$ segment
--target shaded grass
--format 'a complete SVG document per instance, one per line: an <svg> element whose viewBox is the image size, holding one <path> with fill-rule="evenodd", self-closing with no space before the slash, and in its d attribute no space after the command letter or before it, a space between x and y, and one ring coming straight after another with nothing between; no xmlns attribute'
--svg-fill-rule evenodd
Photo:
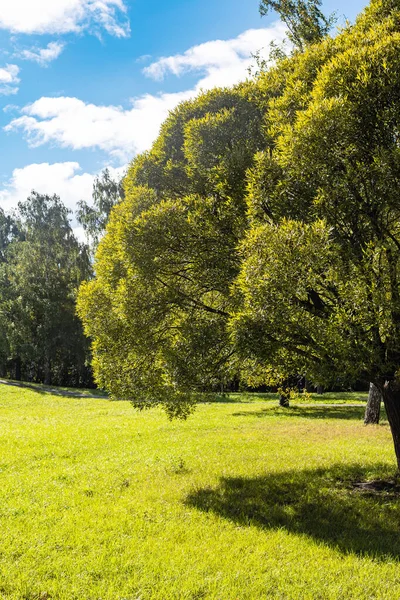
<svg viewBox="0 0 400 600"><path fill-rule="evenodd" d="M353 484L366 479L367 472L359 465L344 466L340 464L327 469L310 469L287 471L253 478L239 477L222 478L217 487L200 489L188 495L185 503L205 511L212 511L241 525L256 526L264 530L282 528L291 533L304 534L316 540L321 541L343 553L355 553L361 556L368 555L377 559L398 561L400 557L400 494L384 490L381 494L360 492Z"/></svg>
<svg viewBox="0 0 400 600"><path fill-rule="evenodd" d="M365 407L352 405L346 406L339 406L335 405L329 406L325 405L321 406L302 406L300 405L287 408L280 408L273 405L266 408L251 410L246 410L232 413L232 416L238 417L242 416L262 418L271 418L275 417L288 418L295 417L317 419L342 419L351 420L353 419L360 420L364 417ZM382 407L382 416L383 422L386 415Z"/></svg>
<svg viewBox="0 0 400 600"><path fill-rule="evenodd" d="M315 393L309 394L299 394L295 402L290 403L294 405L314 403L316 404L359 404L365 406L368 399L368 392L327 392L321 395ZM275 393L247 392L236 392L212 396L209 401L220 403L253 403L254 400L279 402L279 395ZM205 396L205 402L208 401L206 394Z"/></svg>
<svg viewBox="0 0 400 600"><path fill-rule="evenodd" d="M54 386L44 384L28 382L24 382L8 379L0 379L0 384L23 389L28 389L41 394L50 394L54 396L79 397L85 397L89 398L94 397L103 398L107 398L107 393L103 390L96 388L86 389L88 388L77 388Z"/></svg>
<svg viewBox="0 0 400 600"><path fill-rule="evenodd" d="M10 600L88 600L263 599L400 598L399 532L400 508L398 496L388 494L370 495L353 490L355 480L393 477L394 457L388 424L366 428L352 406L331 408L299 406L288 411L277 408L275 400L246 397L233 403L202 404L187 422L169 422L160 410L136 413L129 403L45 394L0 385L0 598Z"/></svg>

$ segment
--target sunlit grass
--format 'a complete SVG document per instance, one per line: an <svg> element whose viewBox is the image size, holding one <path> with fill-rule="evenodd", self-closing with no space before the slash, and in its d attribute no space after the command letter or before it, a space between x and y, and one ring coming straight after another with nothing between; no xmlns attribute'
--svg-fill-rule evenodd
<svg viewBox="0 0 400 600"><path fill-rule="evenodd" d="M353 490L353 481L394 476L394 454L387 424L365 428L362 421L364 406L301 406L280 410L275 398L236 396L221 402L200 404L195 414L185 422L170 422L160 410L138 413L126 402L56 396L36 391L0 385L0 598L33 600L60 599L92 600L177 599L295 599L400 598L400 499L390 494L370 495ZM354 398L345 398L349 404L357 404Z"/></svg>

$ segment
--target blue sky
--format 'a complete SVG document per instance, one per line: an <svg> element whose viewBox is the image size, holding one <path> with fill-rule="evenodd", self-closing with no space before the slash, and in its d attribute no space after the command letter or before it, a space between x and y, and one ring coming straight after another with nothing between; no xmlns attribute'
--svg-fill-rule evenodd
<svg viewBox="0 0 400 600"><path fill-rule="evenodd" d="M251 54L273 39L282 39L284 32L275 15L259 18L257 0L115 0L0 0L0 140L2 151L0 170L0 206L8 211L20 200L24 200L32 188L45 193L57 193L71 209L81 197L89 201L94 176L108 165L119 173L135 154L149 147L168 111L180 101L196 94L200 90L223 84L228 85L245 78ZM329 0L323 4L326 13L336 10L340 19L353 19L368 2L361 0Z"/></svg>

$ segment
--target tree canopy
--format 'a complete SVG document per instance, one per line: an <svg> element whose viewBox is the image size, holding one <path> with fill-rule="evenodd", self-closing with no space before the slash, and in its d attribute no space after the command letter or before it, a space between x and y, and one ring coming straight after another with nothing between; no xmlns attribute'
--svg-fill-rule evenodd
<svg viewBox="0 0 400 600"><path fill-rule="evenodd" d="M262 116L251 85L244 85L232 90L214 90L181 105L170 115L151 151L135 159L124 182L126 199L113 210L106 235L99 248L96 261L96 279L81 288L78 308L88 334L93 337L94 367L98 382L118 397L130 398L140 408L160 401L171 414L185 415L201 391L218 388L233 377L232 350L226 324L232 309L230 289L239 269L237 245L247 224L245 196L245 173L252 163L254 154L263 147Z"/></svg>
<svg viewBox="0 0 400 600"><path fill-rule="evenodd" d="M320 69L308 94L303 95L303 107L281 127L272 157L259 156L257 169L253 176L253 194L248 197L254 222L242 246L243 263L237 286L241 307L231 321L232 330L243 355L272 366L311 373L314 379L358 376L371 381L383 392L385 404L394 437L397 456L400 462L399 431L400 400L398 379L400 337L399 271L400 267L398 118L400 102L399 89L399 12L388 2L373 2L354 27L343 33L335 40L336 52Z"/></svg>

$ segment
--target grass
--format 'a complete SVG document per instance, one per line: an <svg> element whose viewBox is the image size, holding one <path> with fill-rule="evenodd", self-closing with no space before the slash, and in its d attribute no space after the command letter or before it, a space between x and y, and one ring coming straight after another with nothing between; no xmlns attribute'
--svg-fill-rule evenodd
<svg viewBox="0 0 400 600"><path fill-rule="evenodd" d="M390 492L375 494L355 490L354 482L394 476L394 455L388 424L365 428L362 422L363 406L354 407L355 398L335 398L351 406L328 406L324 403L281 409L267 397L234 396L219 403L203 403L187 422L169 422L160 410L137 414L129 403L49 394L34 390L0 385L0 598L10 600L62 600L289 599L390 599L400 598L400 497Z"/></svg>

